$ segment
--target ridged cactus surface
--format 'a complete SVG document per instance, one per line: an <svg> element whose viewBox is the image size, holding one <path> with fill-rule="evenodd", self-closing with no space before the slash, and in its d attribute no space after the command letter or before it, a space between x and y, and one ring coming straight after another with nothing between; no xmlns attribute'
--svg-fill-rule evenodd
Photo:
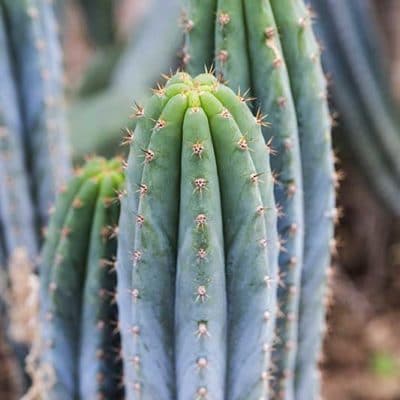
<svg viewBox="0 0 400 400"><path fill-rule="evenodd" d="M273 389L272 399L314 398L319 391L317 364L323 336L325 311L324 302L326 282L325 278L330 261L330 245L333 234L333 225L336 214L334 207L334 193L335 179L330 132L330 119L327 103L325 79L321 68L319 49L311 28L311 15L302 0L290 1L263 0L259 1L219 0L210 5L197 2L184 1L185 29L186 44L183 59L189 72L197 71L205 65L210 68L209 59L214 60L217 76L249 102L255 115L268 115L262 130L270 152L275 185L275 196L280 216L278 220L279 246L279 277L276 340L273 352L274 367L271 372ZM201 27L197 23L197 15L214 14L213 21L208 20L207 30L211 31L211 26L215 27L215 45L211 52L199 59L196 52L202 39L193 34Z"/></svg>
<svg viewBox="0 0 400 400"><path fill-rule="evenodd" d="M43 227L47 222L49 209L53 204L57 190L65 183L71 173L71 167L68 141L66 132L63 99L63 74L61 50L58 35L58 30L51 2L44 0L3 0L0 4L4 18L6 28L8 47L11 51L13 79L17 82L16 88L18 95L22 128L22 135L20 139L24 148L26 171L32 182L31 189L37 214L36 218L39 225Z"/></svg>
<svg viewBox="0 0 400 400"><path fill-rule="evenodd" d="M88 162L60 195L50 222L44 247L42 251L40 268L41 290L40 342L41 348L40 371L45 374L43 398L62 400L103 398L108 399L123 399L122 373L121 366L117 308L115 300L116 275L114 267L117 242L116 238L119 213L119 204L118 195L123 183L120 160L105 161L96 157Z"/></svg>
<svg viewBox="0 0 400 400"><path fill-rule="evenodd" d="M327 93L325 77L321 68L320 51L311 27L311 15L302 0L270 0L282 39L283 54L288 68L298 121L302 164L304 201L304 261L302 270L299 315L298 342L295 376L295 398L318 398L320 391L320 382L316 367L320 356L325 326L325 311L326 279L330 265L331 242L334 234L334 222L336 217L334 189L336 181L331 139L331 121L327 101Z"/></svg>
<svg viewBox="0 0 400 400"><path fill-rule="evenodd" d="M277 275L277 252L276 209L273 196L273 179L270 169L267 149L261 134L262 117L253 117L244 100L207 73L193 79L185 73L178 73L169 80L164 88L158 89L147 105L136 110L138 121L134 136L130 136L131 146L127 169L126 195L122 203L118 252L118 299L127 399L259 399L268 396L270 358L274 335Z"/></svg>
<svg viewBox="0 0 400 400"><path fill-rule="evenodd" d="M332 100L340 116L338 142L348 154L349 158L357 164L368 183L389 210L395 214L400 216L400 204L398 200L400 195L400 164L398 155L400 151L400 126L398 116L398 106L393 98L389 82L384 47L380 41L379 31L368 1L356 0L346 2L335 1L308 0L317 17L315 26L318 36L325 50L321 55L327 71L332 77Z"/></svg>
<svg viewBox="0 0 400 400"><path fill-rule="evenodd" d="M35 219L28 178L26 174L22 132L23 132L17 89L13 78L12 57L9 52L7 38L7 29L5 23L3 11L0 7L0 79L1 83L0 98L0 183L1 187L0 194L0 241L4 251L5 264L9 254L19 247L24 247L31 257L36 256L38 243L36 238Z"/></svg>

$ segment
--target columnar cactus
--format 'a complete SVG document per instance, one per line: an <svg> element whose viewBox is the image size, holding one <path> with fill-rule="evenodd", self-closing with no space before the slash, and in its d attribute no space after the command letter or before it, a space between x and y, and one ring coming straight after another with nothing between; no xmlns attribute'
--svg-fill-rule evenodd
<svg viewBox="0 0 400 400"><path fill-rule="evenodd" d="M316 398L320 393L319 380L315 366L318 362L325 325L325 312L326 278L330 265L330 252L334 229L334 222L337 216L335 208L334 189L336 182L331 140L331 121L328 108L326 83L320 61L320 51L311 27L311 14L304 4L303 0L270 0L282 39L282 46L289 73L298 120L304 190L304 230L305 238L299 313L298 348L295 375L295 399Z"/></svg>
<svg viewBox="0 0 400 400"><path fill-rule="evenodd" d="M243 2L239 0L220 0L208 5L186 1L184 14L186 43L183 60L189 72L198 71L204 64L210 68L208 60L214 56L217 76L226 81L231 88L239 93L248 93L256 99L249 99L255 114L258 110L267 115L269 124L263 127L263 135L272 155L271 162L275 178L275 197L282 215L278 222L278 230L280 238L280 286L278 290L278 304L276 332L277 339L273 355L274 364L273 375L274 399L314 398L319 390L316 375L316 366L321 344L323 331L325 278L330 259L330 242L333 236L334 200L334 174L330 135L330 118L327 107L325 81L320 65L319 50L310 27L310 16L302 0L291 1L265 0ZM207 21L215 26L215 47L211 53L198 60L196 53L200 40L194 33L202 27L197 24L196 16L207 12L215 15L214 21Z"/></svg>
<svg viewBox="0 0 400 400"><path fill-rule="evenodd" d="M327 70L332 76L333 83L332 88L333 102L340 114L341 128L344 134L338 139L351 149L351 154L377 195L395 215L400 215L400 204L398 200L400 195L400 164L398 155L400 151L398 112L391 94L384 61L385 57L379 43L379 37L374 28L374 19L367 9L368 1L332 1L308 0L317 15L316 31L326 51L323 52L322 57Z"/></svg>
<svg viewBox="0 0 400 400"><path fill-rule="evenodd" d="M8 44L8 48L12 50L13 74L17 82L18 100L21 107L20 114L22 119L23 135L20 139L25 147L25 156L26 172L34 183L31 188L37 212L37 220L41 227L47 222L49 209L53 204L56 192L66 181L70 174L71 170L69 151L65 129L63 98L63 75L61 51L59 43L56 23L51 3L45 0L2 0L1 6L5 19Z"/></svg>
<svg viewBox="0 0 400 400"><path fill-rule="evenodd" d="M44 389L41 395L45 398L61 400L102 398L106 399L119 399L123 396L121 363L120 359L117 308L114 298L115 294L116 278L114 266L116 251L116 239L119 210L118 194L123 182L120 160L107 161L97 158L88 162L60 195L50 222L40 264L41 296L40 334L41 354L37 380L46 378L44 382L35 382Z"/></svg>
<svg viewBox="0 0 400 400"><path fill-rule="evenodd" d="M0 241L4 251L5 264L8 255L18 247L24 247L31 257L36 255L38 243L36 237L34 212L29 187L28 179L26 175L23 145L21 117L18 102L17 90L13 79L12 60L8 50L7 31L2 8L0 8L0 79L1 83L0 98L0 184L2 188L0 192L0 230L1 234Z"/></svg>
<svg viewBox="0 0 400 400"><path fill-rule="evenodd" d="M127 169L126 195L122 203L118 252L118 298L127 399L259 399L268 396L270 358L274 335L277 278L277 252L276 209L273 196L273 179L270 169L267 150L261 134L262 116L254 117L243 99L207 73L193 79L185 73L178 73L169 80L164 88L159 88L146 106L137 108L136 114L138 119L135 134L130 136L130 152Z"/></svg>
<svg viewBox="0 0 400 400"><path fill-rule="evenodd" d="M42 240L41 229L47 221L49 209L54 201L56 189L64 183L70 171L69 153L63 119L62 94L63 83L61 57L56 27L51 4L44 0L5 0L0 2L0 75L1 79L0 108L0 182L2 189L0 193L0 245L4 250L3 266L7 268L14 253L19 248L23 248L27 253L31 262L36 259L39 245ZM22 368L24 355L19 342L17 350L13 339L12 345L18 354ZM6 287L8 282L3 282L2 286ZM0 295L4 298L4 290Z"/></svg>

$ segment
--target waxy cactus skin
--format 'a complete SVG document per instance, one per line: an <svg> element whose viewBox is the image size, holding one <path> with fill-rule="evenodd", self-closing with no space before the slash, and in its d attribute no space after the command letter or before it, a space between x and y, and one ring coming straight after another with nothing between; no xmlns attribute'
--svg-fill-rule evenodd
<svg viewBox="0 0 400 400"><path fill-rule="evenodd" d="M268 371L274 334L277 274L277 251L276 210L273 197L273 180L268 161L268 153L262 139L259 119L254 118L245 103L229 89L206 73L193 78L184 73L178 73L169 80L164 88L159 88L148 104L136 112L138 120L128 160L126 194L122 204L118 253L118 293L127 399L257 398L268 395ZM241 124L249 128L248 132L241 132Z"/></svg>
<svg viewBox="0 0 400 400"><path fill-rule="evenodd" d="M122 369L119 347L118 316L115 298L116 278L115 267L117 226L119 214L119 202L117 195L123 185L123 178L120 160L106 161L96 158L88 162L60 195L51 219L46 241L42 253L40 266L41 288L41 322L40 327L42 351L39 368L49 371L48 386L44 385L44 398L54 399L123 398Z"/></svg>
<svg viewBox="0 0 400 400"><path fill-rule="evenodd" d="M0 192L0 218L1 240L4 251L5 265L10 254L18 247L24 247L31 258L37 255L38 242L36 236L35 219L28 179L25 170L25 161L24 157L21 116L18 103L17 89L13 79L12 58L8 50L7 29L2 8L0 8L0 79L2 83L0 94L0 184L2 188Z"/></svg>
<svg viewBox="0 0 400 400"><path fill-rule="evenodd" d="M190 4L184 1L184 9L192 32L196 30L196 15L212 11L206 7L213 7L215 31L215 48L201 59L188 57L187 68L189 72L204 66L211 67L207 60L212 56L217 76L251 105L255 115L268 115L262 130L270 155L275 184L275 198L280 216L278 220L279 248L279 281L276 331L276 341L272 354L274 367L271 372L273 391L270 398L291 400L301 395L305 398L313 398L319 391L316 369L323 335L325 311L324 302L326 282L325 278L330 262L330 246L333 236L333 227L337 214L334 205L334 188L338 176L334 173L330 134L330 116L328 111L325 79L320 64L320 52L311 28L311 17L302 0L290 1L268 0L257 1L219 0L216 5ZM187 54L197 53L189 46L184 47ZM243 124L240 129L247 131ZM308 391L302 391L307 386Z"/></svg>
<svg viewBox="0 0 400 400"><path fill-rule="evenodd" d="M41 229L48 221L49 209L53 204L58 190L64 185L71 174L70 150L66 131L63 94L64 80L62 64L62 57L58 34L58 29L53 10L52 4L46 0L4 0L1 5L7 29L8 48L12 50L13 68L13 76L16 80L22 128L22 135L21 139L24 153L24 160L29 178L33 183L31 188L36 214L36 220Z"/></svg>

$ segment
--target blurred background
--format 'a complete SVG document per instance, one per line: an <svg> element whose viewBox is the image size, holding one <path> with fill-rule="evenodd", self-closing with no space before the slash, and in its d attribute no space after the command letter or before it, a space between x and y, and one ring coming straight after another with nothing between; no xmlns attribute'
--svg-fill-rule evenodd
<svg viewBox="0 0 400 400"><path fill-rule="evenodd" d="M400 400L400 218L396 218L394 210L385 201L385 197L366 169L351 139L352 110L341 110L340 100L336 102L335 90L339 94L340 75L329 60L329 54L334 58L341 57L338 50L330 46L323 19L319 14L317 5L315 25L327 58L326 71L333 93L331 100L334 123L334 141L339 164L338 204L340 211L334 257L334 272L331 285L332 292L328 318L328 332L325 342L325 351L321 364L324 381L324 399L329 400ZM129 105L143 102L150 94L149 88L161 80L161 74L176 70L181 63L182 34L179 25L180 8L178 0L117 0L113 1L69 0L56 3L64 52L68 117L74 158L77 163L87 154L99 153L108 156L122 153L120 141L123 134L120 129L132 125L128 117L131 112ZM371 41L371 51L364 54L382 77L388 90L379 98L400 138L400 0L336 0L345 3L358 3L366 13L361 21L353 21L369 30L363 37ZM351 67L361 63L365 63L365 59L355 59L356 53L347 62L348 75L352 75ZM11 383L5 374L0 374L0 385L5 387ZM7 357L7 349L0 348L3 356ZM323 7L323 1L310 1ZM400 208L400 196L397 201Z"/></svg>

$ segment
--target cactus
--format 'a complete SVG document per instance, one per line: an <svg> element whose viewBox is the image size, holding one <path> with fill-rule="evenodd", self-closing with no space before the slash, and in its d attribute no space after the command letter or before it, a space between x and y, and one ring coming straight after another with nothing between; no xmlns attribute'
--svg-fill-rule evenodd
<svg viewBox="0 0 400 400"><path fill-rule="evenodd" d="M5 16L8 45L12 51L13 73L17 83L18 98L21 108L20 115L22 116L23 134L20 139L25 147L25 163L31 179L35 210L37 210L37 221L41 227L46 224L48 217L48 210L53 203L56 192L66 181L70 174L71 169L63 109L63 82L61 52L58 39L57 28L51 4L44 0L4 0L1 4Z"/></svg>
<svg viewBox="0 0 400 400"><path fill-rule="evenodd" d="M272 154L271 163L275 176L275 198L280 207L282 218L278 220L278 231L280 238L280 255L279 259L280 279L276 333L278 339L273 354L274 398L314 398L319 389L314 380L317 358L321 346L324 309L325 274L329 265L329 245L333 234L334 198L334 175L330 136L330 119L327 106L325 82L319 62L319 52L309 24L310 20L302 0L292 2L267 0L252 2L244 2L232 0L219 0L215 20L215 61L217 73L226 81L230 87L243 95L245 91L254 97L253 108L268 116L269 124L263 127L264 138ZM186 36L197 28L191 15L207 12L198 4L195 10L185 2L186 18L191 29ZM301 394L304 381L311 392ZM197 69L209 58L198 60ZM189 63L188 70L197 68ZM193 53L189 46L187 54Z"/></svg>
<svg viewBox="0 0 400 400"><path fill-rule="evenodd" d="M229 86L235 90L239 89L244 92L251 88L250 67L250 62L247 53L247 46L246 27L244 17L244 2L237 0L218 0L217 15L215 38L215 60L217 76L221 76L229 82Z"/></svg>
<svg viewBox="0 0 400 400"><path fill-rule="evenodd" d="M185 33L185 41L183 51L183 60L189 73L194 76L204 72L204 67L212 65L214 57L214 40L215 26L214 22L217 5L217 0L205 0L200 8L196 0L186 0L186 8L182 13L181 25Z"/></svg>
<svg viewBox="0 0 400 400"><path fill-rule="evenodd" d="M318 374L315 367L318 361L322 343L323 332L325 327L325 313L326 277L330 264L330 248L333 235L334 221L337 215L335 210L334 193L335 176L330 132L331 128L329 111L327 103L327 92L325 78L321 67L319 48L311 28L311 16L303 1L271 0L271 4L277 23L278 29L283 38L282 43L283 52L288 68L293 96L295 102L299 127L304 193L304 241L304 260L301 281L299 316L298 341L295 376L295 398L316 398L320 391Z"/></svg>
<svg viewBox="0 0 400 400"><path fill-rule="evenodd" d="M343 144L351 149L351 156L356 162L376 194L394 214L400 215L400 208L398 200L400 195L399 162L398 154L400 150L399 126L395 112L396 107L393 99L390 95L389 84L385 78L383 58L377 55L377 38L373 31L373 17L369 15L366 2L362 5L358 1L350 7L350 2L321 1L313 0L309 1L317 13L316 31L326 49L323 53L323 60L327 70L332 76L334 83L332 87L333 101L339 112L344 134L338 138ZM355 17L369 19L369 23L354 23Z"/></svg>
<svg viewBox="0 0 400 400"><path fill-rule="evenodd" d="M131 145L127 169L127 193L122 202L118 251L118 296L127 399L166 399L213 398L245 399L265 397L268 392L268 371L274 330L277 274L277 254L276 211L273 196L273 180L260 128L263 119L253 117L245 102L210 75L202 74L193 79L185 73L178 73L169 80L164 88L160 88L145 107L137 109L138 122ZM240 129L242 124L249 129L245 132Z"/></svg>
<svg viewBox="0 0 400 400"><path fill-rule="evenodd" d="M0 95L0 184L2 188L0 192L0 223L1 241L4 248L4 264L10 254L18 247L25 247L32 258L37 254L38 243L36 236L34 213L29 187L29 183L25 172L22 131L22 126L18 104L17 90L14 84L11 57L8 52L7 33L2 9L0 7L0 77L2 84Z"/></svg>
<svg viewBox="0 0 400 400"><path fill-rule="evenodd" d="M64 183L70 171L70 161L65 129L62 103L62 79L61 54L58 41L58 36L51 4L43 0L5 0L0 3L0 71L2 86L0 97L0 179L3 189L0 196L0 246L4 248L4 263L7 268L14 254L20 247L26 250L31 263L36 260L39 245L42 240L41 230L47 222L49 208L53 204L57 187ZM8 333L11 346L19 359L22 371L28 343L20 343L19 338L14 335L15 330L12 326ZM16 304L9 304L13 309ZM5 274L5 281L9 277Z"/></svg>
<svg viewBox="0 0 400 400"><path fill-rule="evenodd" d="M50 222L46 240L42 252L40 267L41 304L40 321L40 342L42 347L39 370L48 371L45 382L35 382L44 388L45 392L40 394L46 398L54 399L91 398L106 398L121 399L123 394L121 382L122 374L120 362L117 310L114 298L116 279L114 268L116 249L116 227L119 215L119 202L117 196L123 182L120 159L107 161L96 158L88 162L60 195Z"/></svg>

